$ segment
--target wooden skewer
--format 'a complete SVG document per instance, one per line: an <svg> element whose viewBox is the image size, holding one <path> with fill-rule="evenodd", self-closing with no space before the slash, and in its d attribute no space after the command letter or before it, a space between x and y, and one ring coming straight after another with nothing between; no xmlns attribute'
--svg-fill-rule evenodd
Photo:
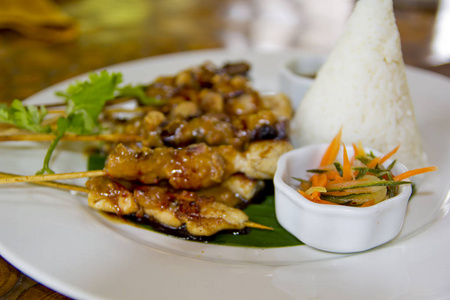
<svg viewBox="0 0 450 300"><path fill-rule="evenodd" d="M64 114L65 116L66 112L63 110L48 110L48 114Z"/></svg>
<svg viewBox="0 0 450 300"><path fill-rule="evenodd" d="M51 187L61 189L76 191L80 192L89 193L89 191L86 187L82 186L75 185L52 181L37 181L33 182L28 183L32 184ZM0 172L0 178L5 178L18 177L19 175L12 174L10 173Z"/></svg>
<svg viewBox="0 0 450 300"><path fill-rule="evenodd" d="M118 142L140 142L144 140L141 136L120 134L101 134L99 135L66 135L61 139L64 141L95 141ZM14 135L0 135L0 142L5 141L51 141L55 139L55 135L51 134L18 134Z"/></svg>
<svg viewBox="0 0 450 300"><path fill-rule="evenodd" d="M106 102L105 106L113 105L121 103L132 100L136 99L134 98L136 97L127 96L123 96L121 97L117 97L113 99Z"/></svg>
<svg viewBox="0 0 450 300"><path fill-rule="evenodd" d="M111 109L104 109L103 112L106 113L130 113L145 112L149 110L150 110L150 108L144 107L136 107L138 108L130 109L123 108ZM65 114L67 113L63 110L48 110L48 114Z"/></svg>
<svg viewBox="0 0 450 300"><path fill-rule="evenodd" d="M108 101L105 105L105 106L110 105L112 105L128 101L134 99L134 97L127 96L125 97L117 97L113 99ZM60 103L45 104L44 107L48 108L65 106L68 104L64 102L58 102Z"/></svg>
<svg viewBox="0 0 450 300"><path fill-rule="evenodd" d="M144 113L150 110L149 108L141 107L137 107L139 108L131 109L106 109L102 112L107 113L140 113Z"/></svg>
<svg viewBox="0 0 450 300"><path fill-rule="evenodd" d="M255 228L265 230L274 230L272 229L274 228L270 227L253 222L249 221L248 221L244 223L246 227Z"/></svg>
<svg viewBox="0 0 450 300"><path fill-rule="evenodd" d="M80 178L91 177L105 176L106 172L103 170L94 170L96 171L75 172L71 173L49 174L41 175L19 176L15 176L4 178L0 178L0 184L12 183L25 182L40 182L56 180L60 180Z"/></svg>
<svg viewBox="0 0 450 300"><path fill-rule="evenodd" d="M42 105L46 108L59 107L65 106L68 104L64 102L57 102L59 103L46 104Z"/></svg>

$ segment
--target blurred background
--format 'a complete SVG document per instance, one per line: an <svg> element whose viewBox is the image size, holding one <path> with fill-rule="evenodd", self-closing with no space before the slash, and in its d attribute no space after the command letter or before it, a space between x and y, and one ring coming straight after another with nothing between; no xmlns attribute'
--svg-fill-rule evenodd
<svg viewBox="0 0 450 300"><path fill-rule="evenodd" d="M277 51L296 48L306 51L326 53L330 51L340 34L355 4L354 0L130 0L0 0L0 102L8 103L15 99L23 99L51 85L80 74L116 63L163 54L203 49L222 48L237 50ZM450 69L447 64L450 60L450 0L394 0L395 13L401 37L405 63L437 72L450 76ZM0 298L9 299L61 299L65 297L51 291L23 275L0 257Z"/></svg>
<svg viewBox="0 0 450 300"><path fill-rule="evenodd" d="M11 102L14 98L23 99L48 86L82 73L119 62L168 53L211 48L224 48L236 50L253 49L269 51L275 51L287 48L299 48L310 51L328 52L333 46L354 6L355 0L322 0L318 1L296 0L100 0L93 1L82 0L0 0L0 43L0 102ZM449 0L394 0L396 17L401 35L406 64L427 68L448 62L450 55L450 42L444 39L450 32ZM8 22L8 10L12 10L20 17ZM53 4L52 9L37 4ZM6 7L1 2L10 3Z"/></svg>

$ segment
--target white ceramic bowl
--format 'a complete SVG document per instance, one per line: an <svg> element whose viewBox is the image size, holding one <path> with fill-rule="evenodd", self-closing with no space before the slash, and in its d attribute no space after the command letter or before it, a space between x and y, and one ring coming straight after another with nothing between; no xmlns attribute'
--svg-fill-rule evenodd
<svg viewBox="0 0 450 300"><path fill-rule="evenodd" d="M328 144L319 144L296 149L284 154L279 160L276 173L274 177L276 215L279 223L292 234L309 246L326 251L344 253L364 251L388 242L398 235L402 228L409 199L413 190L410 184L399 186L399 195L368 207L354 207L319 204L309 201L297 192L299 182L292 177L308 179L312 174L307 174L306 170L317 168L323 155L327 148ZM392 170L394 175L407 171L406 167L397 162ZM354 153L352 147L346 147L350 158ZM337 157L342 157L341 150ZM384 164L389 165L392 161L388 161ZM380 154L372 150L376 156Z"/></svg>
<svg viewBox="0 0 450 300"><path fill-rule="evenodd" d="M325 55L313 54L304 54L301 56L291 58L281 64L279 72L279 81L280 91L286 94L292 100L293 107L297 107L311 86L318 71L325 61L326 57Z"/></svg>

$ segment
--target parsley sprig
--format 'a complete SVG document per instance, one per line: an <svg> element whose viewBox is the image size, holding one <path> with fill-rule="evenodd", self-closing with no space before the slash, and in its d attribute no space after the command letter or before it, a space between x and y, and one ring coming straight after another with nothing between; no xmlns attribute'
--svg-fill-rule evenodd
<svg viewBox="0 0 450 300"><path fill-rule="evenodd" d="M52 155L59 142L66 133L72 133L80 135L97 134L102 130L98 120L101 113L106 102L117 96L125 94L139 96L140 100L145 99L145 93L142 86L134 86L129 85L124 88L118 87L122 80L122 73L110 73L106 71L100 71L102 72L90 74L88 80L84 81L78 81L68 87L65 91L55 93L59 96L63 97L66 101L66 113L64 117L60 117L57 121L55 130L48 126L43 126L42 122L47 114L47 109L43 106L38 107L30 105L24 106L20 100L14 100L10 106L4 105L0 105L0 123L8 123L16 126L16 127L38 133L53 133L55 137L50 146L46 154L42 168L36 174L55 173L49 166Z"/></svg>
<svg viewBox="0 0 450 300"><path fill-rule="evenodd" d="M47 114L47 109L43 106L39 107L33 106L24 106L21 101L16 99L12 102L10 106L3 104L0 105L0 123L6 123L14 125L19 128L27 130L32 132L39 133L47 133L51 132L50 126L42 126L41 124L44 118Z"/></svg>
<svg viewBox="0 0 450 300"><path fill-rule="evenodd" d="M77 82L69 86L65 92L57 93L67 100L66 117L61 117L57 120L56 137L52 142L48 150L44 160L43 168L39 170L36 174L55 173L49 167L51 157L59 142L67 132L78 134L94 134L99 132L100 128L98 120L100 114L106 102L114 97L119 85L122 81L122 75L119 73L109 73L105 71L98 73L89 74L89 80L82 82Z"/></svg>
<svg viewBox="0 0 450 300"><path fill-rule="evenodd" d="M59 92L58 95L66 99L67 104L65 121L58 121L58 133L63 131L78 134L91 134L99 132L98 118L106 102L114 98L118 90L118 86L122 81L122 73L109 73L105 71L98 73L89 74L89 80L82 82L77 82L69 86L65 92ZM59 122L65 122L60 124Z"/></svg>

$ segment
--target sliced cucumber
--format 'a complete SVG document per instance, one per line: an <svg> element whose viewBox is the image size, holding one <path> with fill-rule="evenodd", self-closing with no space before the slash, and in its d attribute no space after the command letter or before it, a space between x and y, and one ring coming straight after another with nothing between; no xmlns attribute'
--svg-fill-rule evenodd
<svg viewBox="0 0 450 300"><path fill-rule="evenodd" d="M384 186L372 186L369 187L350 189L344 191L336 192L329 192L321 194L321 198L328 201L336 203L347 203L351 205L361 205L367 201L372 200L377 203L386 199L387 193L387 188Z"/></svg>
<svg viewBox="0 0 450 300"><path fill-rule="evenodd" d="M387 186L396 186L404 184L411 184L411 182L407 181L391 181L381 180L377 178L376 180L358 180L347 182L338 183L334 183L327 185L327 191L331 192L338 191L343 191L351 189L371 187L382 186L386 187ZM365 178L371 175L366 175L364 178ZM373 177L375 176L370 176Z"/></svg>

